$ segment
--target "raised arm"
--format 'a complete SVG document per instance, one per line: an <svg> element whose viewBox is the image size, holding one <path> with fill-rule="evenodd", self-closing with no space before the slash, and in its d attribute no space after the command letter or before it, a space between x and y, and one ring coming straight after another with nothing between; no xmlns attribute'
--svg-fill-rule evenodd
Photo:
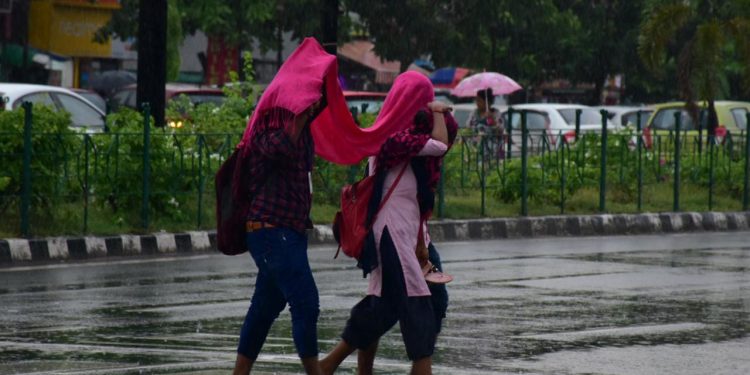
<svg viewBox="0 0 750 375"><path fill-rule="evenodd" d="M446 104L442 102L436 101L432 101L428 105L433 114L433 129L431 134L431 138L442 143L446 146L449 142L444 113L450 111L450 107Z"/></svg>

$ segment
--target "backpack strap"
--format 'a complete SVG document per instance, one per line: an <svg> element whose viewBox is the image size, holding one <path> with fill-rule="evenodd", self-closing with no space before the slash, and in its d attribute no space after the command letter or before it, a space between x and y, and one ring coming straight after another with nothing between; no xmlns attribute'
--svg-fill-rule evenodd
<svg viewBox="0 0 750 375"><path fill-rule="evenodd" d="M400 180L409 164L408 161L401 170L386 194L381 200L380 204L377 210L373 216L372 221L373 224L377 217L378 212L380 211L395 189ZM341 248L340 243L334 256L334 259L338 258Z"/></svg>

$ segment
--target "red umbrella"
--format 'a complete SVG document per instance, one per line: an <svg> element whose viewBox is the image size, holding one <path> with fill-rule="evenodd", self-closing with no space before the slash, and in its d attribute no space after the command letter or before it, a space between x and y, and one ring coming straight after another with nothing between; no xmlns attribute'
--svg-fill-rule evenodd
<svg viewBox="0 0 750 375"><path fill-rule="evenodd" d="M510 94L523 88L512 79L502 74L493 72L484 72L475 74L464 79L452 90L452 94L461 97L469 97L474 96L481 90L492 89L493 95L501 95Z"/></svg>

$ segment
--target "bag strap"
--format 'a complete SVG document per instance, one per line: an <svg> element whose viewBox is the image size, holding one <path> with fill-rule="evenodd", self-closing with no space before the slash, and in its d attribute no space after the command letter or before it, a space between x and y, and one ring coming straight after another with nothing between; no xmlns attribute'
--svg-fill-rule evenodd
<svg viewBox="0 0 750 375"><path fill-rule="evenodd" d="M400 180L409 164L406 161L406 163L382 200L377 210L373 216L370 226L376 221L377 215L391 195L395 189ZM334 259L338 258L341 248L340 243L334 256Z"/></svg>

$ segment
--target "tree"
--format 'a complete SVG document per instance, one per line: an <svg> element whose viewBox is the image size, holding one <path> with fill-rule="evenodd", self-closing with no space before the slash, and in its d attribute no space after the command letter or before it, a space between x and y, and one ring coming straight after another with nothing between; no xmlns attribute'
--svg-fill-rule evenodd
<svg viewBox="0 0 750 375"><path fill-rule="evenodd" d="M494 1L468 0L455 7L454 16L457 32L457 38L453 45L458 45L461 49L446 58L455 64L464 64L478 70L498 71L515 78L525 86L537 84L553 78L571 77L575 64L582 54L579 50L578 36L583 26L575 14L568 10L562 11L553 0L541 0L522 2L508 0Z"/></svg>
<svg viewBox="0 0 750 375"><path fill-rule="evenodd" d="M170 9L169 14L170 20L168 45L175 46L175 52L186 35L201 31L211 38L219 40L229 48L236 49L250 49L253 44L257 44L262 51L283 49L280 38L283 32L290 31L294 40L300 40L307 36L321 36L321 13L314 11L320 7L320 0L169 0ZM96 33L97 40L103 41L113 36L124 38L135 37L137 33L138 0L121 0L121 10L115 11L110 21ZM340 17L338 22L340 41L346 40L350 23L347 17ZM179 22L172 24L171 20L179 15ZM168 57L168 64L174 61Z"/></svg>
<svg viewBox="0 0 750 375"><path fill-rule="evenodd" d="M578 81L591 82L595 85L593 95L589 99L590 104L599 104L606 79L610 76L621 73L625 73L626 80L639 74L638 59L634 52L637 46L637 34L641 19L642 6L643 0L557 0L560 9L568 9L574 13L583 27L577 30L576 43L578 47L574 65L571 74L571 78Z"/></svg>
<svg viewBox="0 0 750 375"><path fill-rule="evenodd" d="M401 71L405 71L409 64L422 55L447 47L450 43L441 43L450 36L445 35L453 29L449 21L451 1L446 0L438 1L414 0L408 1L381 1L345 0L346 9L357 14L375 45L374 50L382 59L401 61Z"/></svg>
<svg viewBox="0 0 750 375"><path fill-rule="evenodd" d="M659 74L663 65L670 59L676 63L678 88L694 121L698 124L698 112L695 99L705 100L708 104L708 136L713 136L718 125L718 119L714 106L714 100L728 94L728 64L734 60L744 61L737 72L742 78L744 89L750 88L750 34L750 20L747 15L750 2L746 0L650 0L644 12L646 18L640 30L638 52L643 62L652 72Z"/></svg>
<svg viewBox="0 0 750 375"><path fill-rule="evenodd" d="M437 66L451 65L468 67L476 70L498 71L515 78L525 86L536 84L551 78L569 77L573 74L581 54L579 50L583 44L580 40L579 34L584 28L576 15L571 10L560 10L555 0L539 0L523 2L508 0L487 1L483 0L445 0L431 1L419 0L370 2L361 0L346 0L346 9L358 14L366 32L375 44L375 51L385 59L401 61L403 71L414 59L428 54Z"/></svg>

